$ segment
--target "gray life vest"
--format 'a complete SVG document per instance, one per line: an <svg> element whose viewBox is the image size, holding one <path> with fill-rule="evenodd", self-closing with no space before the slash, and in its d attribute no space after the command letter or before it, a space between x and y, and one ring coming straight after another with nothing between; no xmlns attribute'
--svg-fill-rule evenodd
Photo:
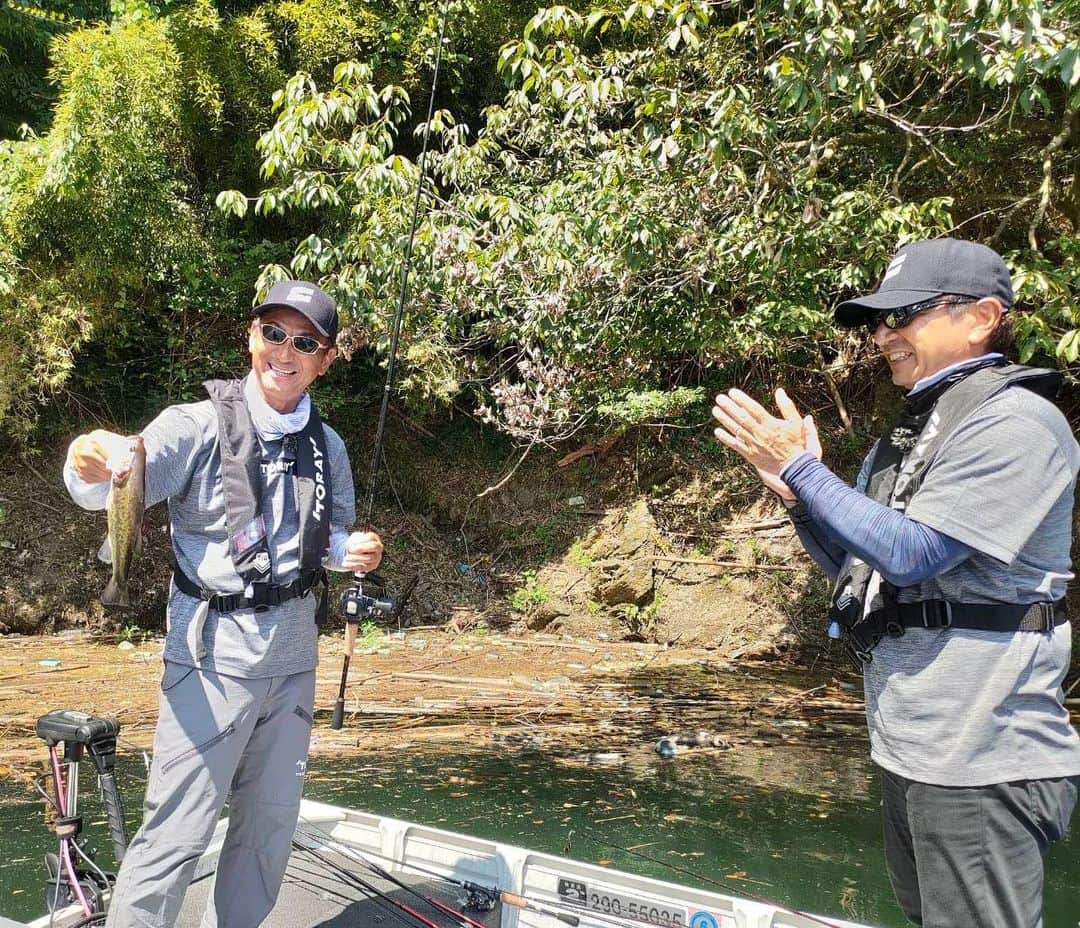
<svg viewBox="0 0 1080 928"><path fill-rule="evenodd" d="M304 430L284 438L286 455L295 454L294 476L299 519L300 577L288 585L274 582L269 533L262 509L265 482L262 474L261 447L244 395L243 381L210 380L204 383L217 414L219 430L218 441L221 460L221 484L225 502L230 558L246 589L243 594L224 594L203 589L174 566L174 580L181 591L209 602L211 608L223 613L250 607L259 608L273 606L297 596L304 596L324 578L323 561L329 551L332 507L331 477L324 430L314 404Z"/></svg>
<svg viewBox="0 0 1080 928"><path fill-rule="evenodd" d="M980 405L1003 390L1018 385L1053 400L1061 384L1061 375L1053 371L1000 362L960 371L909 400L902 415L895 421L879 442L870 465L866 494L878 502L903 512L920 487L928 469L947 439ZM1062 601L1030 604L967 604L933 600L898 603L898 590L883 579L867 609L866 600L874 568L854 557L840 574L833 589L829 616L832 627L839 627L848 650L860 665L868 662L873 648L885 635L901 637L907 627L956 627L1003 631L1045 631L1066 620Z"/></svg>

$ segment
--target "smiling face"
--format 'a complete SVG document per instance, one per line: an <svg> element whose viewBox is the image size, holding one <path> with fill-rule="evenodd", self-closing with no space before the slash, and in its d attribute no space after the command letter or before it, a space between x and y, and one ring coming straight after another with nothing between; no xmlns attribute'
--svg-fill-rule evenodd
<svg viewBox="0 0 1080 928"><path fill-rule="evenodd" d="M914 316L908 324L892 330L880 322L873 333L873 339L890 367L893 383L909 391L917 382L950 366L985 354L992 334L1001 319L1002 306L996 298L987 298L960 306L931 308Z"/></svg>
<svg viewBox="0 0 1080 928"><path fill-rule="evenodd" d="M256 317L252 322L249 332L249 348L252 358L252 367L258 384L267 403L278 412L287 413L294 411L299 401L312 382L326 372L336 355L336 349L331 347L309 355L296 351L290 339L279 345L272 344L262 337L260 326L267 323L273 323L290 335L305 335L314 338L324 345L328 342L307 318L295 310L284 308L274 308Z"/></svg>

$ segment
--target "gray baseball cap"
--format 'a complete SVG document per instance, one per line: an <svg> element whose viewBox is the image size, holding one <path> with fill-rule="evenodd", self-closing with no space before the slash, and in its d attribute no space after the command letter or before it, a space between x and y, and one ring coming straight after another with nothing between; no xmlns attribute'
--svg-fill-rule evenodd
<svg viewBox="0 0 1080 928"><path fill-rule="evenodd" d="M835 318L838 325L848 327L861 326L877 313L924 302L938 296L955 295L969 296L973 298L997 297L1006 310L1013 305L1014 297L1009 271L1001 257L992 249L982 244L950 238L910 243L902 248L893 257L878 288L874 293L841 302L835 309Z"/></svg>
<svg viewBox="0 0 1080 928"><path fill-rule="evenodd" d="M315 327L319 333L335 342L338 331L338 316L335 301L316 285L307 281L288 280L278 282L272 286L265 300L254 308L253 315L257 316L276 308L285 308L295 310L307 318Z"/></svg>

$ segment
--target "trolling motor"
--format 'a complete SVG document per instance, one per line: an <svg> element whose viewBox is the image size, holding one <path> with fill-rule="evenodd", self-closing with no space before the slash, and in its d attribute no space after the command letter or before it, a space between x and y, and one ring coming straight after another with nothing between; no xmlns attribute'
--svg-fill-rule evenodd
<svg viewBox="0 0 1080 928"><path fill-rule="evenodd" d="M353 583L343 592L340 602L340 612L346 623L345 652L338 696L335 703L330 728L339 731L343 725L345 696L350 661L354 651L360 623L374 621L379 617L399 618L418 579L417 575L411 578L400 595L394 598L387 593L385 580L376 572L364 573L353 573Z"/></svg>
<svg viewBox="0 0 1080 928"><path fill-rule="evenodd" d="M87 920L104 912L106 894L115 881L115 874L105 872L93 862L93 850L84 849L79 840L83 820L78 813L78 770L84 753L88 755L97 772L116 861L121 862L127 847L122 801L114 775L117 736L120 726L115 719L98 718L77 710L54 710L40 717L36 724L36 732L48 748L54 789L51 797L39 783L38 788L54 807L53 826L59 841L58 853L45 855L49 876L46 885L46 903L48 911L52 912L71 904L81 904ZM62 772L58 746L64 744L63 759L68 774Z"/></svg>

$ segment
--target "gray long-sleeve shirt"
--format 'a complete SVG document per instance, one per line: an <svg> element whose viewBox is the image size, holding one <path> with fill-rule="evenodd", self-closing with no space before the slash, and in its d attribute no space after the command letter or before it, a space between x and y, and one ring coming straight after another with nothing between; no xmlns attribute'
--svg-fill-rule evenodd
<svg viewBox="0 0 1080 928"><path fill-rule="evenodd" d="M225 501L222 491L217 415L210 401L168 407L142 431L146 450L146 507L167 499L174 554L181 571L204 588L227 594L243 592L243 584L228 553ZM207 652L200 660L193 654L187 631L201 601L181 592L172 583L167 614L168 627L164 660L247 678L279 676L311 670L317 666L317 634L314 597L295 598L259 614L248 608L228 614L209 611L202 637ZM282 440L266 441L260 437L264 478L263 510L268 530L274 582L288 584L299 575L299 526L295 482ZM326 567L341 570L348 528L355 521L355 491L346 449L340 436L324 423L333 499L331 519L331 550ZM64 477L74 501L88 509L104 509L108 484L86 485L67 466Z"/></svg>

